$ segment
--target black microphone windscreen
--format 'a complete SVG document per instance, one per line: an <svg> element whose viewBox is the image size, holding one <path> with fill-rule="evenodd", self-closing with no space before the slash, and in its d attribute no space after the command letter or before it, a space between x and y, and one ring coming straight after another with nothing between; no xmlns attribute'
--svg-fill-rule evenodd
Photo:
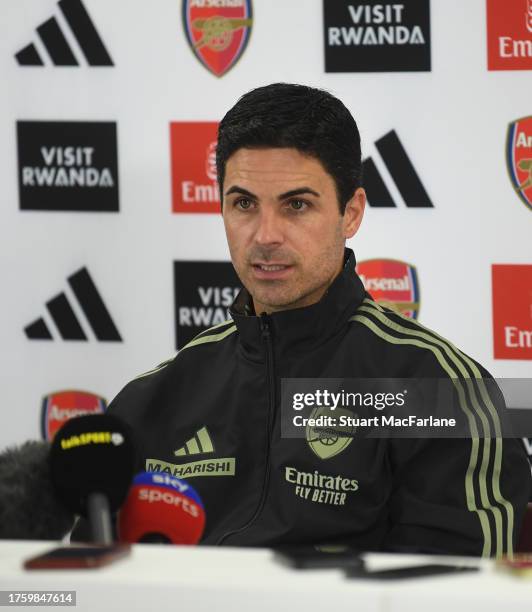
<svg viewBox="0 0 532 612"><path fill-rule="evenodd" d="M101 493L108 499L111 512L117 510L124 500L136 469L137 455L129 427L118 418L108 414L82 416L71 419L57 433L52 444L51 453L52 478L58 495L65 505L75 512L87 516L87 497L93 493Z"/></svg>
<svg viewBox="0 0 532 612"><path fill-rule="evenodd" d="M51 480L49 460L50 445L46 442L38 441L29 441L17 447L9 447L0 454L0 539L60 539L73 527L74 514L61 504L54 491Z"/></svg>

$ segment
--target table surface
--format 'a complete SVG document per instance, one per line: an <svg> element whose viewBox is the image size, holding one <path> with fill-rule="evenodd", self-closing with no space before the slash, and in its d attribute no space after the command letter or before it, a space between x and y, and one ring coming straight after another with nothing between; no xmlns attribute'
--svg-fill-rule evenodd
<svg viewBox="0 0 532 612"><path fill-rule="evenodd" d="M530 606L532 599L532 578L523 578L498 569L492 561L465 558L412 555L369 554L364 556L370 570L429 563L462 564L481 567L479 572L394 581L378 581L363 579L346 579L341 570L294 570L277 562L271 550L221 547L189 547L146 545L134 545L130 557L103 568L83 570L24 570L22 564L25 559L58 546L56 542L5 541L0 541L0 590L77 590L77 610L119 611L176 610L183 606L195 612L211 612L220 610L264 612L280 612L284 610L321 611L338 608L388 612L396 610L447 612L451 609L493 611L512 605Z"/></svg>

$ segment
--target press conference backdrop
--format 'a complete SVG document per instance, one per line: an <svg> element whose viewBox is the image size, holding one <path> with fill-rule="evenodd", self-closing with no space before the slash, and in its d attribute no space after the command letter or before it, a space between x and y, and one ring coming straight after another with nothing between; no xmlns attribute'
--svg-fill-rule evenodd
<svg viewBox="0 0 532 612"><path fill-rule="evenodd" d="M214 161L217 123L241 94L257 86L278 81L298 82L325 88L345 102L360 126L369 204L362 227L348 245L355 250L364 282L373 295L444 335L500 377L529 377L532 370L532 0L402 0L377 2L349 0L128 0L3 0L0 9L0 61L3 87L0 99L1 407L0 447L32 437L51 436L65 418L79 412L102 411L126 381L166 359L197 332L224 319L239 284L229 261L218 199Z"/></svg>

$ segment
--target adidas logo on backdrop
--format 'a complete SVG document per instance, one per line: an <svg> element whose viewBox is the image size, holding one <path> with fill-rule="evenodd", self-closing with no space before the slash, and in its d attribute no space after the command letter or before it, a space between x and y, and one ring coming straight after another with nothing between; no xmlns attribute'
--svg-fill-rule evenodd
<svg viewBox="0 0 532 612"><path fill-rule="evenodd" d="M87 341L88 337L82 325L83 319L89 325L98 341L106 341L121 342L122 339L87 269L83 267L68 278L68 283L77 301L68 298L66 293L62 292L55 296L46 303L48 314L63 340ZM41 317L24 328L27 338L31 340L53 340L54 338L45 318ZM74 310L78 310L78 315Z"/></svg>
<svg viewBox="0 0 532 612"><path fill-rule="evenodd" d="M377 150L401 197L408 208L430 208L434 206L415 168L401 142L396 132L392 130L375 142ZM391 194L382 174L378 169L373 158L369 157L363 161L363 183L368 195L368 204L372 207L397 207L398 205Z"/></svg>
<svg viewBox="0 0 532 612"><path fill-rule="evenodd" d="M48 61L46 54L55 66L79 66L81 56L91 66L113 66L113 62L95 26L81 0L59 0L60 13L51 17L36 28L38 36L38 42L29 44L16 53L15 58L20 66L44 66Z"/></svg>

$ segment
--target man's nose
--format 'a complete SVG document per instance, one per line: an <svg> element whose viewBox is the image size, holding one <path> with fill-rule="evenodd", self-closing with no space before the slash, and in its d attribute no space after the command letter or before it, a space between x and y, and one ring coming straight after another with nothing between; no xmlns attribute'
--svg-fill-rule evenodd
<svg viewBox="0 0 532 612"><path fill-rule="evenodd" d="M282 243L284 239L283 234L282 220L278 212L274 209L269 209L263 206L258 216L258 224L255 236L255 240L258 244L265 245L278 244Z"/></svg>

